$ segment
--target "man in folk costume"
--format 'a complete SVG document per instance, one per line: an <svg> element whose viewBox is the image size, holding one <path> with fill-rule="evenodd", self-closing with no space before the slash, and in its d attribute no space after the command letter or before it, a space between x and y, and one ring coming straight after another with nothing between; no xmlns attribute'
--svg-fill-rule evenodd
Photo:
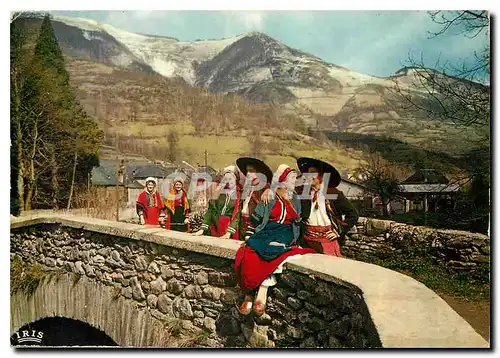
<svg viewBox="0 0 500 358"><path fill-rule="evenodd" d="M229 239L239 240L239 230L240 211L239 213L241 192L239 185L239 180L236 165L225 167L222 173L220 183L214 193L214 198L209 201L209 205L204 217L204 222L201 229L193 234L195 235L204 235L224 238Z"/></svg>
<svg viewBox="0 0 500 358"><path fill-rule="evenodd" d="M315 253L314 249L298 247L297 243L300 236L301 205L299 200L293 191L297 172L285 164L279 166L271 188L275 195L266 205L261 200L257 205L251 217L245 236L246 242L236 253L234 266L238 284L245 293L245 298L240 308L240 313L246 315L253 310L256 315L262 315L265 310L268 288L277 284L275 275L282 272L283 264L288 261L294 256L309 253ZM256 293L254 303L252 296Z"/></svg>
<svg viewBox="0 0 500 358"><path fill-rule="evenodd" d="M167 198L165 202L167 218L166 221L166 229L183 232L189 232L189 223L190 207L186 192L184 188L184 180L180 177L176 177L173 181Z"/></svg>
<svg viewBox="0 0 500 358"><path fill-rule="evenodd" d="M250 218L265 191L269 189L273 176L272 170L262 161L256 158L244 157L236 159L236 164L246 180L243 185L242 202L240 228L240 240L243 240L246 229L248 227Z"/></svg>
<svg viewBox="0 0 500 358"><path fill-rule="evenodd" d="M156 179L149 177L146 180L145 190L139 194L136 204L136 210L139 217L139 223L142 225L159 225L163 226L165 223L165 208L163 200L160 194L157 190L157 184Z"/></svg>
<svg viewBox="0 0 500 358"><path fill-rule="evenodd" d="M310 180L310 185L305 185L297 187L297 192L301 195L302 213L302 217L304 224L304 233L303 238L306 245L320 253L335 256L341 256L341 247L344 243L346 233L355 225L358 220L358 214L356 210L343 193L336 188L342 180L339 173L332 165L316 159L302 157L297 160L298 167L301 173ZM345 215L345 221L342 220L342 215ZM327 175L329 175L329 179L326 183Z"/></svg>

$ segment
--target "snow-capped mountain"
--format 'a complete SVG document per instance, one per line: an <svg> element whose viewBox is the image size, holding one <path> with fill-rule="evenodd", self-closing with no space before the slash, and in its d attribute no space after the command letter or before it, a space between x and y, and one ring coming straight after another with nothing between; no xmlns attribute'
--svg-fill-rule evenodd
<svg viewBox="0 0 500 358"><path fill-rule="evenodd" d="M183 42L171 37L137 34L92 20L65 16L53 16L53 27L60 45L72 55L109 63L122 67L138 66L147 71L151 70L165 77L181 77L188 83L207 87L212 90L226 92L240 91L252 85L270 80L286 86L326 88L347 87L371 83L387 84L392 83L392 79L385 79L364 75L323 61L317 57L289 47L262 33L254 32L226 39Z"/></svg>
<svg viewBox="0 0 500 358"><path fill-rule="evenodd" d="M228 93L235 92L254 102L273 103L287 103L291 111L301 107L303 113L309 112L329 116L337 114L349 100L367 85L376 85L388 88L394 85L393 78L381 78L364 75L336 65L328 63L315 56L289 47L262 33L254 32L226 39L184 42L173 38L139 34L133 33L91 20L62 16L55 16L52 21L55 32L61 46L74 56L103 62L130 69L156 73L169 78L180 77L189 84L205 87L213 91ZM412 82L411 76L400 76L398 80L402 87ZM308 116L304 114L304 119L308 120Z"/></svg>
<svg viewBox="0 0 500 358"><path fill-rule="evenodd" d="M128 67L133 62L141 63L164 77L180 77L190 84L194 84L196 80L196 69L197 65L212 58L228 45L239 39L238 37L212 41L181 42L174 38L138 34L122 30L107 24L102 24L92 20L62 16L53 16L53 25L56 36L63 48L70 49L81 55L89 54L89 49L95 49L90 55L91 59L112 63L121 67ZM102 50L110 47L121 50L111 53ZM81 36L76 35L79 31Z"/></svg>
<svg viewBox="0 0 500 358"><path fill-rule="evenodd" d="M214 92L237 93L253 102L279 104L286 110L299 115L307 125L321 129L362 134L390 134L396 138L420 145L433 146L442 142L443 136L452 136L464 130L449 123L430 122L418 117L402 108L401 101L395 94L395 87L402 91L408 90L411 85L413 95L419 95L415 69L404 69L397 72L393 76L384 78L366 75L326 62L315 56L292 48L262 33L254 32L226 39L184 42L174 38L132 33L109 25L86 19L61 16L53 16L53 25L55 34L63 50L72 57L101 62L132 70L155 74L170 78L182 78L186 83L207 88ZM426 90L421 90L419 101L428 101ZM23 21L40 21L40 18L30 17Z"/></svg>

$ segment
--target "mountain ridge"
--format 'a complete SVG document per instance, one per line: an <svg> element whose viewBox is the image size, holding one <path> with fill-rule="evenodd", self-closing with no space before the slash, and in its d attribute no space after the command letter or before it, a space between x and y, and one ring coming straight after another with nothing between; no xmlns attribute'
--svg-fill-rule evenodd
<svg viewBox="0 0 500 358"><path fill-rule="evenodd" d="M66 23L71 26L77 26L85 31L85 25L93 27L87 30L105 30L118 31L132 35L153 38L166 39L181 43L213 42L234 41L246 37L265 37L281 44L286 47L322 62L327 65L346 70L355 73L359 73L350 69L325 60L311 53L291 47L263 32L259 31L252 31L229 37L217 39L180 40L175 37L167 35L161 35L142 33L136 33L131 31L119 29L112 25L92 19L62 15L58 15L50 14L53 21ZM380 79L390 79L399 75L400 72L414 68L411 66L403 66L387 76L383 76L364 74L362 75ZM458 77L443 73L431 68L425 68L428 70L439 73L456 80L462 80L479 84L488 87L490 87L483 83L462 79ZM27 12L20 15L21 17L42 19L45 13Z"/></svg>
<svg viewBox="0 0 500 358"><path fill-rule="evenodd" d="M377 77L358 73L337 65L328 63L318 57L288 46L262 32L252 32L221 40L181 41L167 37L149 36L133 33L91 20L53 16L53 27L62 48L73 57L111 64L126 69L160 75L167 78L182 78L188 85L206 88L213 92L237 94L254 103L270 104L287 113L298 115L307 126L318 130L376 135L390 135L396 139L420 146L426 149L442 151L459 150L468 141L476 135L470 130L445 121L430 121L407 111L394 89L396 84L403 91L409 91L426 105L432 105L432 100L427 95L425 88L415 86L416 72L404 68L399 70L391 77Z"/></svg>

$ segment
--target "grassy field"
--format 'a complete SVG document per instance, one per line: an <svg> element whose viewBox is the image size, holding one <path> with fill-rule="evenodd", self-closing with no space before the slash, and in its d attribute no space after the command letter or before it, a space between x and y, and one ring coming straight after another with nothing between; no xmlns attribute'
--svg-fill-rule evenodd
<svg viewBox="0 0 500 358"><path fill-rule="evenodd" d="M116 133L136 142L138 148L168 148L168 132L173 131L179 136L177 161L184 160L194 165L198 163L204 164L206 150L208 165L219 169L225 166L233 164L237 157L257 154L252 151L252 143L253 137L246 131L232 131L219 134L200 134L196 133L191 123L153 124L145 122L139 123L135 122L124 126L111 127L107 129L108 137L113 138ZM365 163L363 152L359 150L337 147L331 142L319 141L307 136L299 136L293 133L275 133L261 135L262 144L261 151L258 156L264 159L273 170L280 164L296 165L296 158L303 156L308 156L326 160L337 166L339 170L352 171ZM114 153L110 152L109 156L114 157ZM155 158L163 161L167 158Z"/></svg>

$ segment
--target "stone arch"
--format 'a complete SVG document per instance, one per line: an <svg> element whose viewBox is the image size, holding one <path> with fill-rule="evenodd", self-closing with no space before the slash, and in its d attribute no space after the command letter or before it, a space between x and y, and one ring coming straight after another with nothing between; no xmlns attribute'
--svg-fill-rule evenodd
<svg viewBox="0 0 500 358"><path fill-rule="evenodd" d="M11 335L27 324L49 317L62 317L86 323L103 332L120 346L131 347L164 347L165 331L163 324L152 316L147 310L141 308L135 302L117 296L113 291L113 287L103 285L82 276L77 282L70 274L63 274L49 281L41 283L29 298L24 292L18 292L11 296Z"/></svg>

